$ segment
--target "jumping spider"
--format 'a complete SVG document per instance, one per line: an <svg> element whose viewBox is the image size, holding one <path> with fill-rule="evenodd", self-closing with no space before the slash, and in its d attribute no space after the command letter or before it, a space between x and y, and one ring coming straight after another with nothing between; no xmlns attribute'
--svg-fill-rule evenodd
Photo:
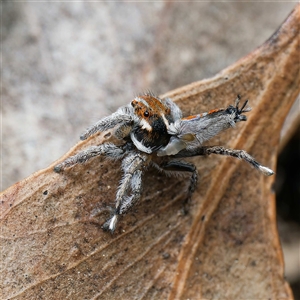
<svg viewBox="0 0 300 300"><path fill-rule="evenodd" d="M54 171L59 172L78 163L83 163L95 156L104 155L113 159L122 159L122 169L124 173L116 194L116 204L111 217L104 223L103 228L114 232L119 216L126 213L141 197L143 170L149 166L153 166L159 170L169 173L188 172L191 176L187 197L189 199L195 189L197 182L197 171L195 165L177 159L193 156L215 154L225 155L242 159L250 164L267 176L274 174L272 170L260 164L244 150L227 149L221 146L202 146L203 143L227 128L234 127L237 122L246 120L246 116L242 114L248 112L252 109L247 106L248 100L239 108L240 97L238 95L234 106L230 105L225 109L217 109L204 113L183 118L180 108L169 98L161 99L149 92L133 99L130 104L120 108L113 114L102 119L85 131L80 137L82 141L97 132L103 132L113 128L115 137L124 141L123 145L117 146L111 142L91 147L69 158L54 167ZM165 157L161 163L157 163L157 156Z"/></svg>

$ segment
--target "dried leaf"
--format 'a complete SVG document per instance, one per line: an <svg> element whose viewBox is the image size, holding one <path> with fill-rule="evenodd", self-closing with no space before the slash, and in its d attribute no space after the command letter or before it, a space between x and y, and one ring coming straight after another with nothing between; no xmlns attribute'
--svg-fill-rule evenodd
<svg viewBox="0 0 300 300"><path fill-rule="evenodd" d="M97 158L59 174L53 173L53 165L16 184L1 194L1 270L2 278L1 285L2 298L29 299L208 299L216 298L229 299L292 299L290 288L283 278L283 260L275 221L275 197L271 187L275 177L265 177L244 163L229 158L213 156L190 159L197 165L201 180L189 206L189 213L185 215L181 213L187 185L186 179L167 178L151 169L144 178L145 186L141 203L130 213L121 219L114 235L101 231L100 227L109 214L105 208L113 202L120 175L120 163ZM276 158L282 124L299 91L299 36L300 6L298 5L281 27L268 41L255 51L211 79L191 84L167 94L175 100L186 115L226 106L232 102L237 94L249 98L253 109L246 122L222 134L209 143L246 150L264 165L276 169ZM91 145L106 141L106 136L96 136L75 146L63 159Z"/></svg>

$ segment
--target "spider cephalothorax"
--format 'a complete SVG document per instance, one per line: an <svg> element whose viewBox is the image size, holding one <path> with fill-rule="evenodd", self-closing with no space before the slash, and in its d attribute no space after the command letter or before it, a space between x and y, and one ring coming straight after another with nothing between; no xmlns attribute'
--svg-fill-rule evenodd
<svg viewBox="0 0 300 300"><path fill-rule="evenodd" d="M137 116L138 120L131 133L131 138L133 142L139 149L144 151L147 153L151 153L156 150L168 144L170 137L169 133L168 135L169 124L173 123L179 116L176 112L171 111L171 108L168 104L168 102L163 101L150 93L148 94L136 97L131 103L135 116ZM179 113L179 109L177 112Z"/></svg>
<svg viewBox="0 0 300 300"><path fill-rule="evenodd" d="M197 184L197 171L195 166L180 159L186 157L214 154L226 155L242 159L249 163L264 174L269 176L273 174L272 170L260 164L244 150L227 149L221 146L202 146L203 143L227 128L232 127L239 121L246 121L246 116L242 114L251 110L247 107L247 100L240 109L239 105L240 98L238 97L234 106L230 105L225 109L215 109L208 112L183 118L180 108L169 98L161 99L149 92L133 99L130 104L120 108L113 114L99 121L84 132L80 139L85 139L97 132L103 132L114 127L114 136L125 142L120 146L110 143L93 146L67 159L55 167L54 171L59 172L78 163L83 163L93 157L103 155L115 159L122 159L122 169L124 174L116 194L116 202L112 217L104 223L103 228L114 232L119 215L125 214L140 198L142 189L142 178L145 167L152 165L159 170L169 173L187 172L191 174L191 178L187 196L189 200ZM157 156L162 156L166 158L159 164L155 158Z"/></svg>

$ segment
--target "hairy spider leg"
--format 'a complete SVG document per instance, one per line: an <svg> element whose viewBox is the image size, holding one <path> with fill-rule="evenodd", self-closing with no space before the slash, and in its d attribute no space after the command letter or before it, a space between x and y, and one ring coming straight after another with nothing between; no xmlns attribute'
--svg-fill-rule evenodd
<svg viewBox="0 0 300 300"><path fill-rule="evenodd" d="M160 167L164 172L172 174L178 174L178 172L187 172L191 173L190 184L188 190L188 195L186 200L189 201L196 187L198 179L198 173L196 168L193 164L183 161L172 160L172 161L167 162L160 165Z"/></svg>
<svg viewBox="0 0 300 300"><path fill-rule="evenodd" d="M196 156L200 155L204 155L217 154L222 155L229 156L241 159L245 161L250 164L265 175L270 176L274 174L274 172L270 169L264 166L259 163L250 155L245 151L243 150L228 149L224 147L220 146L202 146L198 147L189 149L185 149L173 156L179 158Z"/></svg>
<svg viewBox="0 0 300 300"><path fill-rule="evenodd" d="M97 132L103 132L109 129L113 128L119 124L122 125L120 124L124 123L128 125L126 126L133 125L134 119L134 118L127 113L126 113L128 109L125 107L118 109L115 113L100 120L96 123L87 129L80 137L81 141L86 139Z"/></svg>
<svg viewBox="0 0 300 300"><path fill-rule="evenodd" d="M135 152L133 152L126 157L125 157L122 163L122 167L124 174L117 192L116 197L116 201L115 210L112 217L103 224L102 229L109 230L113 233L115 229L119 215L127 213L130 208L136 203L138 202L141 196L142 186L142 170L148 162L146 156ZM128 195L130 191L130 189L132 194Z"/></svg>
<svg viewBox="0 0 300 300"><path fill-rule="evenodd" d="M54 171L58 173L65 169L66 168L73 166L79 163L84 163L90 159L90 158L98 156L103 155L110 158L116 159L120 159L124 155L125 151L122 149L111 143L106 143L96 146L92 146L86 150L82 151L75 155L68 158L61 163L59 164L54 167Z"/></svg>

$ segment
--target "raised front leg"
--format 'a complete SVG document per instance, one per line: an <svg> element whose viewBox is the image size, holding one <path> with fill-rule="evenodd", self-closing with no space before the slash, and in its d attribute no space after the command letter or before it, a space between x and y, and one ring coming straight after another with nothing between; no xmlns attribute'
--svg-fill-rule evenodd
<svg viewBox="0 0 300 300"><path fill-rule="evenodd" d="M252 109L247 106L248 100L245 101L241 108L239 108L240 97L238 96L235 102L235 105L230 105L225 109L213 109L208 112L186 117L175 121L169 125L168 132L171 136L168 144L157 151L157 156L168 156L175 155L184 149L198 148L206 141L212 138L221 132L231 127L234 127L237 122L248 120L244 114Z"/></svg>

